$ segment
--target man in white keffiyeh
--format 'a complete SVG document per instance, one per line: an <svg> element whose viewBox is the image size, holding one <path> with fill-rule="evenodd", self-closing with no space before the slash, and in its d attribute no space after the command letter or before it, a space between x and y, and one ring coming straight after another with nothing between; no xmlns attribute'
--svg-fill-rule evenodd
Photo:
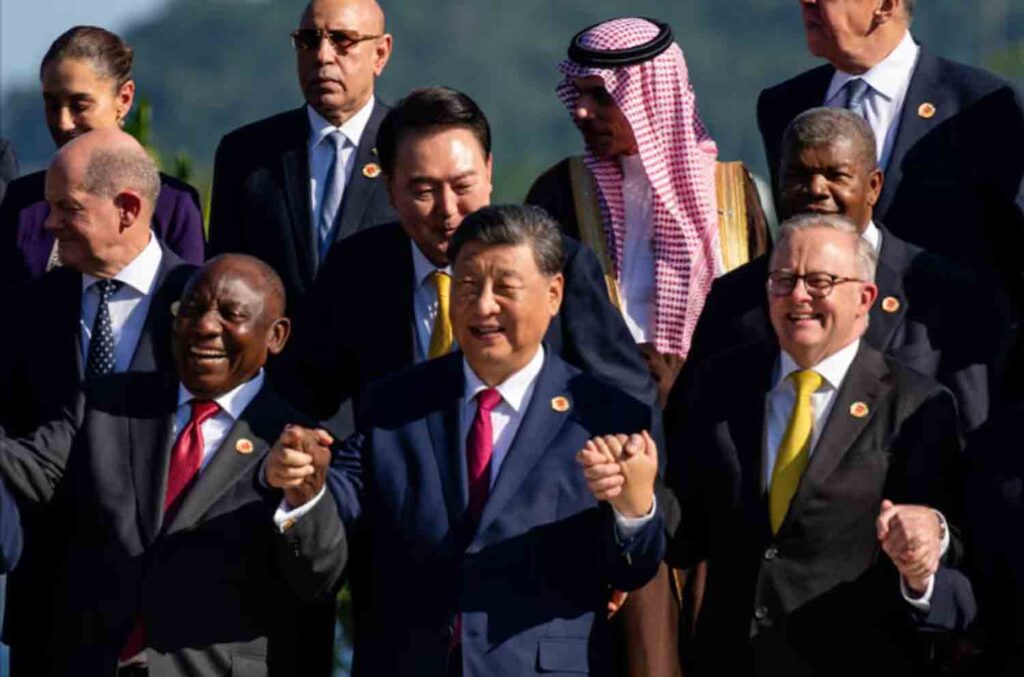
<svg viewBox="0 0 1024 677"><path fill-rule="evenodd" d="M556 89L587 144L581 165L591 181L573 178L572 158L544 173L531 190L526 201L546 207L570 233L594 248L605 263L609 284L633 335L646 357L664 398L667 394L689 349L692 333L713 279L720 271L715 176L716 146L700 120L684 57L667 24L641 18L621 18L598 24L579 33L570 44L569 57L557 66L564 77ZM596 203L592 220L600 224L596 231L586 223L586 202ZM575 185L583 182L582 195Z"/></svg>

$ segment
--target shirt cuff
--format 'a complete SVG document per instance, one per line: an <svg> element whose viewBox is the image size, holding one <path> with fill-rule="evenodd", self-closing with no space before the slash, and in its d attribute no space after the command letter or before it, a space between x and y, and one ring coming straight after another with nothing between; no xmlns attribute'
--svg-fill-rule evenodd
<svg viewBox="0 0 1024 677"><path fill-rule="evenodd" d="M625 517L612 506L616 529L621 540L628 540L638 533L654 516L657 509L657 505L656 496L652 496L652 506L650 511L645 515L640 517L634 518Z"/></svg>
<svg viewBox="0 0 1024 677"><path fill-rule="evenodd" d="M933 594L935 581L935 575L929 576L927 585L923 595L919 597L914 597L903 576L900 576L900 591L905 601L919 611L927 614L930 610L930 602Z"/></svg>
<svg viewBox="0 0 1024 677"><path fill-rule="evenodd" d="M315 507L317 503L321 500L326 492L326 484L315 497L301 506L293 509L288 505L286 499L282 499L273 516L273 520L275 525L282 534L290 528L302 517Z"/></svg>

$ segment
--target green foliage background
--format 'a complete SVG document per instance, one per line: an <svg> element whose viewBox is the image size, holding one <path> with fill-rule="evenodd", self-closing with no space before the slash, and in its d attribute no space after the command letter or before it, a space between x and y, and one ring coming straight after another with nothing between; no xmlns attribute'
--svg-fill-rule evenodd
<svg viewBox="0 0 1024 677"><path fill-rule="evenodd" d="M754 111L758 91L816 63L805 50L797 0L599 0L450 0L443 2L382 1L395 42L394 56L379 84L380 98L391 102L417 85L446 84L466 91L484 107L495 129L496 200L518 200L538 172L579 147L579 138L554 95L556 61L562 57L569 39L577 29L615 15L632 14L669 20L687 57L702 116L718 143L723 159L741 158L763 175L764 164ZM216 143L224 133L244 123L301 104L288 34L297 22L303 0L172 0L161 14L122 33L137 51L135 72L140 97L151 105L150 143L159 150L166 172L185 165L193 182L205 189ZM1024 4L1013 0L922 0L913 29L916 37L938 53L995 70L1024 87ZM53 148L44 126L37 87L11 92L0 106L0 133L13 139L28 170L43 167ZM54 37L67 27L54 24Z"/></svg>

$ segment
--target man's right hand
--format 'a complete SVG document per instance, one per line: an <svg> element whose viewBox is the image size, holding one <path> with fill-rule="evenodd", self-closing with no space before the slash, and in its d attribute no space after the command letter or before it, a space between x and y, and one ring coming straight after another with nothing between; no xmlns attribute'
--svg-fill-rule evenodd
<svg viewBox="0 0 1024 677"><path fill-rule="evenodd" d="M300 507L317 496L324 487L331 458L330 446L334 439L323 429L310 429L295 425L290 425L285 427L281 435L269 453L265 471L268 485L283 490L285 499L291 509Z"/></svg>
<svg viewBox="0 0 1024 677"><path fill-rule="evenodd" d="M645 430L642 434L605 436L590 439L576 457L583 469L588 485L598 500L608 501L621 516L629 518L643 517L650 513L653 503L654 480L657 474L658 458L656 445Z"/></svg>

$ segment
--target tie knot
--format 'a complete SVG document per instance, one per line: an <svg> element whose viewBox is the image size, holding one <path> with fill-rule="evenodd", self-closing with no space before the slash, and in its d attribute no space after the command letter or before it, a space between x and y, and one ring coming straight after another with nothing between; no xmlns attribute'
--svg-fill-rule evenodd
<svg viewBox="0 0 1024 677"><path fill-rule="evenodd" d="M191 419L196 425L200 425L220 411L220 407L216 401L210 400L201 400L193 399L191 403Z"/></svg>
<svg viewBox="0 0 1024 677"><path fill-rule="evenodd" d="M340 131L334 130L328 134L325 138L332 148L334 152L338 152L344 145L347 139Z"/></svg>
<svg viewBox="0 0 1024 677"><path fill-rule="evenodd" d="M95 282L93 286L96 290L102 301L108 301L110 297L118 291L123 285L121 281L110 279L105 279Z"/></svg>
<svg viewBox="0 0 1024 677"><path fill-rule="evenodd" d="M476 396L478 403L478 409L483 413L489 413L501 402L502 398L500 393L494 388L488 388L479 392Z"/></svg>
<svg viewBox="0 0 1024 677"><path fill-rule="evenodd" d="M450 275L446 272L442 270L435 270L431 275L432 279L438 294L447 297L450 295L451 279Z"/></svg>
<svg viewBox="0 0 1024 677"><path fill-rule="evenodd" d="M859 108L862 104L864 99L870 88L869 84L864 80L860 78L856 78L847 82L845 86L847 90L847 101L846 108L852 110Z"/></svg>
<svg viewBox="0 0 1024 677"><path fill-rule="evenodd" d="M815 371L810 369L805 369L792 372L789 377L795 385L798 397L804 397L808 396L819 388L823 380L821 375Z"/></svg>

